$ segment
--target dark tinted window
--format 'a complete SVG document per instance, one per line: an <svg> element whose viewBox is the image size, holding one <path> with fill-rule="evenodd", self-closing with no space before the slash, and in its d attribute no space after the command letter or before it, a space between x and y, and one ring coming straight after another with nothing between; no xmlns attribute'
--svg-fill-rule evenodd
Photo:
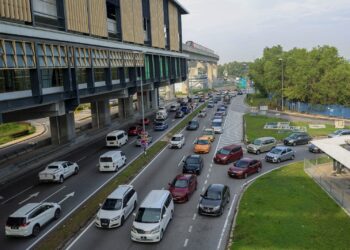
<svg viewBox="0 0 350 250"><path fill-rule="evenodd" d="M165 203L165 206L168 207L169 207L170 204L172 199L171 195L168 195L168 197Z"/></svg>
<svg viewBox="0 0 350 250"><path fill-rule="evenodd" d="M250 162L248 161L240 160L238 161L234 164L234 165L239 168L244 168L248 167L248 166Z"/></svg>
<svg viewBox="0 0 350 250"><path fill-rule="evenodd" d="M122 205L122 200L120 199L106 199L106 200L103 205L102 208L104 210L120 210Z"/></svg>
<svg viewBox="0 0 350 250"><path fill-rule="evenodd" d="M141 208L143 207L139 208L139 209L135 219L136 222L147 223L156 223L160 221L161 209L155 208Z"/></svg>
<svg viewBox="0 0 350 250"><path fill-rule="evenodd" d="M14 226L18 226L22 225L26 223L26 218L22 217L9 217L7 220L6 225L11 227Z"/></svg>

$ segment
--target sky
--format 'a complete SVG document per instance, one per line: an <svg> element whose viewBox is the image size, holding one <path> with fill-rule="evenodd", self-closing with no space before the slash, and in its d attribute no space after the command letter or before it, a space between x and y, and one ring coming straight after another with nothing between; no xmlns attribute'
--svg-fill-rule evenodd
<svg viewBox="0 0 350 250"><path fill-rule="evenodd" d="M295 47L311 49L318 46L329 45L338 48L339 55L345 58L350 59L350 0L178 0L191 14L182 16L183 28L183 41L193 41L212 49L220 56L220 63L225 63L233 61L251 61L262 56L263 48L280 44L286 51Z"/></svg>

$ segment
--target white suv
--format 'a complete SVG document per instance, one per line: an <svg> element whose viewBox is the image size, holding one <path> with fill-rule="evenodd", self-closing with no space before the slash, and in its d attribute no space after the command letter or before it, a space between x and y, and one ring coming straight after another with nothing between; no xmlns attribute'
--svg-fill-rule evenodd
<svg viewBox="0 0 350 250"><path fill-rule="evenodd" d="M169 147L172 148L180 148L178 149L182 148L185 143L185 138L183 134L175 134L172 138L170 142L170 143Z"/></svg>
<svg viewBox="0 0 350 250"><path fill-rule="evenodd" d="M95 221L95 226L103 228L113 228L118 227L123 225L126 218L136 209L137 205L137 194L132 185L121 185L109 195L102 205L96 216Z"/></svg>
<svg viewBox="0 0 350 250"><path fill-rule="evenodd" d="M8 217L5 228L5 232L6 236L29 236L31 235L36 236L39 234L41 227L53 219L59 219L61 212L61 208L59 204L55 203L43 202L45 203L29 203L19 209Z"/></svg>

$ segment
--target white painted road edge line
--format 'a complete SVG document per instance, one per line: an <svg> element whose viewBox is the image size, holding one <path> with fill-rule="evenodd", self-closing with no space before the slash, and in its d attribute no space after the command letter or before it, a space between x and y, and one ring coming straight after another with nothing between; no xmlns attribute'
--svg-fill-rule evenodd
<svg viewBox="0 0 350 250"><path fill-rule="evenodd" d="M233 199L228 213L225 221L224 227L223 227L221 235L217 246L217 250L219 250L221 246L221 243L223 239L226 229L226 228L228 224L229 218L231 214L233 206L235 202L236 196L236 194L235 194Z"/></svg>
<svg viewBox="0 0 350 250"><path fill-rule="evenodd" d="M65 186L62 187L47 197L43 200L42 199L41 203L47 200L56 194L61 191L65 188L67 187Z"/></svg>
<svg viewBox="0 0 350 250"><path fill-rule="evenodd" d="M191 219L195 220L197 215L197 213L194 213L193 218Z"/></svg>
<svg viewBox="0 0 350 250"><path fill-rule="evenodd" d="M188 247L187 246L189 239L186 238L184 243L184 247Z"/></svg>
<svg viewBox="0 0 350 250"><path fill-rule="evenodd" d="M12 200L20 195L25 192L33 188L35 186L31 186L27 188L13 196L2 202L1 205L3 205L7 203L8 201Z"/></svg>
<svg viewBox="0 0 350 250"><path fill-rule="evenodd" d="M190 234L192 231L193 226L191 225L190 224L188 231Z"/></svg>

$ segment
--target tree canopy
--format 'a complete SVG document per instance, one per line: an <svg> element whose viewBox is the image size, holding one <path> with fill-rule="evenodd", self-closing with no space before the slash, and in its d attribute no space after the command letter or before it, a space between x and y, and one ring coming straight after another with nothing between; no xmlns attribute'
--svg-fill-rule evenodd
<svg viewBox="0 0 350 250"><path fill-rule="evenodd" d="M350 105L350 62L339 56L338 51L335 47L327 46L319 46L309 51L303 48L296 48L284 52L282 47L279 45L269 48L265 48L262 57L249 64L249 77L254 81L256 89L260 91L263 95L269 95L275 98L281 98L282 90L281 82L282 80L282 66L284 74L284 82L283 95L285 99L306 102L314 104L335 104Z"/></svg>

